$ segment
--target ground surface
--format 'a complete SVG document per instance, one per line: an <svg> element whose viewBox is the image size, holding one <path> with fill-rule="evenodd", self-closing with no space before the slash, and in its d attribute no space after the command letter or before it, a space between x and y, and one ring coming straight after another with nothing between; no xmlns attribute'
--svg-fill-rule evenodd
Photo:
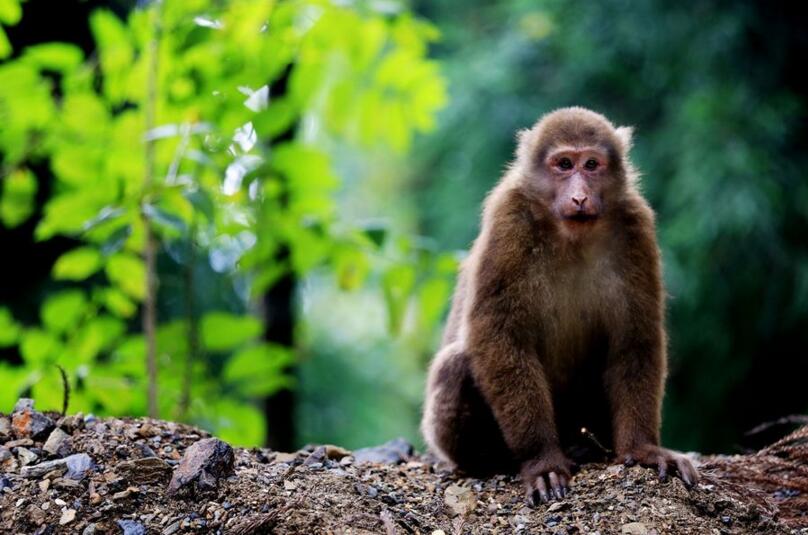
<svg viewBox="0 0 808 535"><path fill-rule="evenodd" d="M808 534L808 514L803 487L808 479L806 436L780 451L766 451L754 456L701 458L702 483L690 492L676 479L660 483L651 469L593 465L585 467L573 480L573 492L564 502L527 508L519 482L505 475L485 480L465 478L437 465L429 457L410 455L404 442L392 443L388 448L349 452L336 447L310 448L291 454L255 449L233 449L211 440L183 461L187 448L209 436L196 429L164 421L50 416L51 427L30 412L13 417L0 415L0 533L123 533L129 535L187 533L422 533L439 535L457 533L656 534ZM205 476L188 483L198 469ZM168 492L174 474L174 494ZM384 463L362 462L374 458Z"/></svg>

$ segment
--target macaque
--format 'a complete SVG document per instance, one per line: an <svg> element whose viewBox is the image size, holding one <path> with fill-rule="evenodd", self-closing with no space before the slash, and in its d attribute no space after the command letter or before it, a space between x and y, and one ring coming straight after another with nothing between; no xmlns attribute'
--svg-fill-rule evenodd
<svg viewBox="0 0 808 535"><path fill-rule="evenodd" d="M516 158L484 202L481 230L461 269L441 347L430 367L422 427L427 444L440 457L472 476L519 471L529 502L559 500L567 494L574 464L593 459L594 441L617 462L655 467L663 480L670 470L692 487L699 474L684 455L660 447L660 419L666 369L665 299L653 212L637 188L638 176L628 157L633 129L615 126L600 114L577 107L557 110L544 116L530 129L519 132Z"/></svg>

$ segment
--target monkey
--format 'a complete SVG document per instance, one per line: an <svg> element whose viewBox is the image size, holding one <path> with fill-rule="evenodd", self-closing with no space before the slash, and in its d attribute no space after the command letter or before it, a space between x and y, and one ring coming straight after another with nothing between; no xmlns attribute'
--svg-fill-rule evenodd
<svg viewBox="0 0 808 535"><path fill-rule="evenodd" d="M553 111L540 118L533 127L519 132L515 158L484 200L480 231L460 269L441 346L429 368L421 429L427 445L438 457L471 476L519 472L529 504L565 498L575 465L598 458L597 451L583 441L582 428L614 461L657 468L660 479L676 473L689 488L698 481L698 473L686 456L660 446L661 407L667 368L664 291L654 212L639 190L639 174L629 159L633 128L614 126L605 116L578 106Z"/></svg>

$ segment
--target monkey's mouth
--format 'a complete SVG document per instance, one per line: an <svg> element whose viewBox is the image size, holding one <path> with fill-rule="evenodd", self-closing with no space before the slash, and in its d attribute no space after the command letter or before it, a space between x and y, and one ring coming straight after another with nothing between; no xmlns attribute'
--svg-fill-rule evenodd
<svg viewBox="0 0 808 535"><path fill-rule="evenodd" d="M599 218L597 214L593 214L582 212L575 212L577 213L566 215L564 216L564 220L569 222L576 223L590 223L595 221Z"/></svg>

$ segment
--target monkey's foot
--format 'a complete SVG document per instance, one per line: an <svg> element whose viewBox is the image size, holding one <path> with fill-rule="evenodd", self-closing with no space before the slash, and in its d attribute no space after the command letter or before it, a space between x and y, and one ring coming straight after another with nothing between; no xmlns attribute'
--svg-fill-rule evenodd
<svg viewBox="0 0 808 535"><path fill-rule="evenodd" d="M561 453L561 452L543 456L523 462L520 473L526 492L526 497L529 504L534 505L539 502L546 503L556 499L563 499L569 491L568 483L571 478L571 473L574 463Z"/></svg>
<svg viewBox="0 0 808 535"><path fill-rule="evenodd" d="M693 487L699 478L698 472L687 457L678 452L649 444L637 447L625 453L618 455L617 462L621 462L628 466L636 464L653 468L657 468L660 480L664 482L670 470L680 477L688 488Z"/></svg>

